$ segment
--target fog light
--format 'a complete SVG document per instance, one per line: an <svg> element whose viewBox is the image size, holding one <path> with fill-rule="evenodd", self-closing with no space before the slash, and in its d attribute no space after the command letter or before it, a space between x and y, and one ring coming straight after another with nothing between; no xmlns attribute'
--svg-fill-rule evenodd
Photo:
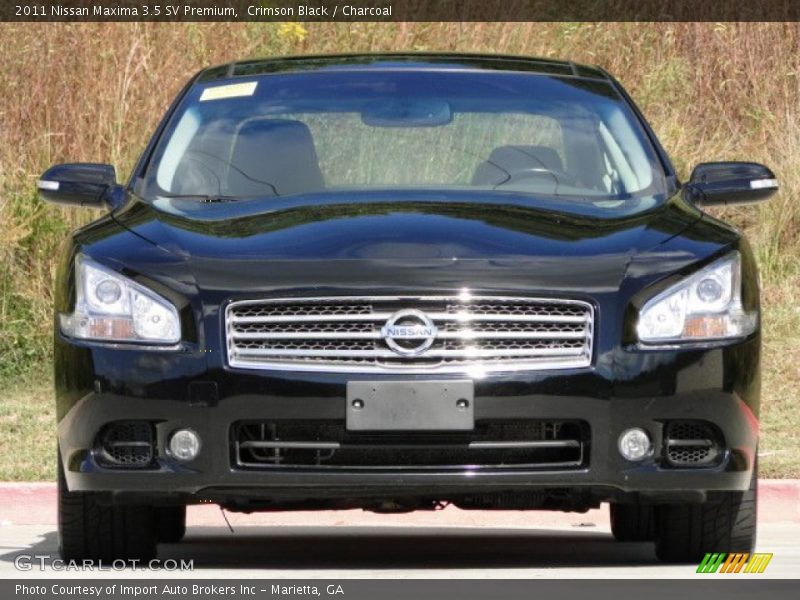
<svg viewBox="0 0 800 600"><path fill-rule="evenodd" d="M201 442L198 434L190 429L178 429L171 436L168 445L170 455L179 460L184 461L190 461L195 459L199 453L201 446Z"/></svg>
<svg viewBox="0 0 800 600"><path fill-rule="evenodd" d="M618 442L618 448L620 453L626 460L633 461L638 461L642 460L651 454L653 449L651 441L647 432L640 428L631 428L624 431L620 436Z"/></svg>

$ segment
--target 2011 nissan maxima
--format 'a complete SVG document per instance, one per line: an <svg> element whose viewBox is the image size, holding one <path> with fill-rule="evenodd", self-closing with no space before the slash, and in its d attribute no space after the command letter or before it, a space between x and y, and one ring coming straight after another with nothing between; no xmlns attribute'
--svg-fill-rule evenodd
<svg viewBox="0 0 800 600"><path fill-rule="evenodd" d="M610 502L612 530L618 540L653 540L661 560L694 561L707 552L749 552L755 537L760 361L759 283L753 252L740 232L702 211L703 206L764 200L778 188L774 173L757 163L704 162L683 182L642 115L617 81L600 68L542 59L483 55L397 54L299 57L237 62L203 70L192 79L169 108L126 183L119 183L110 164L65 164L52 167L37 182L42 197L51 202L108 208L106 215L71 234L61 255L55 287L55 378L57 391L60 549L68 559L142 559L155 555L157 543L182 539L187 504L213 502L231 511L362 509L385 512L441 508L584 511Z"/></svg>

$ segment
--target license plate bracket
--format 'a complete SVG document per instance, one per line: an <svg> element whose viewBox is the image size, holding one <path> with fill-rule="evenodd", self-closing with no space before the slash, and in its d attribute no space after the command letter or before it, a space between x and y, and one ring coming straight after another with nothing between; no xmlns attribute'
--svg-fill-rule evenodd
<svg viewBox="0 0 800 600"><path fill-rule="evenodd" d="M350 381L347 385L346 412L346 428L353 431L414 431L455 430L462 431L474 429L474 383L470 380L445 380L441 381Z"/></svg>

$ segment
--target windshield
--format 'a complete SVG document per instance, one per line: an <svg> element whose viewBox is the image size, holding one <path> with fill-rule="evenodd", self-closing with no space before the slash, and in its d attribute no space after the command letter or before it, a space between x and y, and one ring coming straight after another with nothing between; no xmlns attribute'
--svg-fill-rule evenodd
<svg viewBox="0 0 800 600"><path fill-rule="evenodd" d="M149 201L161 197L260 198L346 190L409 188L504 191L541 196L552 196L611 208L633 201L641 208L653 205L665 192L664 176L658 159L628 106L606 81L504 72L461 70L332 70L309 73L277 74L194 86L184 98L162 136L142 181L137 182L137 192Z"/></svg>

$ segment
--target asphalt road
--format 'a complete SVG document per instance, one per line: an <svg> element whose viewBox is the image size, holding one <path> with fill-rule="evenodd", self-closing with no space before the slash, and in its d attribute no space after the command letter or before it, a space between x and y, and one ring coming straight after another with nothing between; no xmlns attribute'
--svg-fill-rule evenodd
<svg viewBox="0 0 800 600"><path fill-rule="evenodd" d="M160 559L194 560L194 571L110 571L94 572L58 571L47 565L41 572L37 563L29 572L15 569L15 557L22 555L50 555L56 557L57 534L53 525L0 524L0 578L82 577L191 578L248 577L275 578L362 578L366 577L429 578L615 578L752 577L795 578L800 577L800 522L771 522L760 525L759 551L775 553L764 575L698 575L692 566L663 566L656 560L651 544L615 542L602 519L581 520L580 514L558 524L507 527L507 519L499 519L503 527L485 526L492 513L478 525L437 527L426 524L404 525L402 517L392 526L392 516L375 516L382 525L366 524L357 519L340 518L319 527L288 524L274 526L234 524L234 532L222 526L192 526L182 544L160 546Z"/></svg>

